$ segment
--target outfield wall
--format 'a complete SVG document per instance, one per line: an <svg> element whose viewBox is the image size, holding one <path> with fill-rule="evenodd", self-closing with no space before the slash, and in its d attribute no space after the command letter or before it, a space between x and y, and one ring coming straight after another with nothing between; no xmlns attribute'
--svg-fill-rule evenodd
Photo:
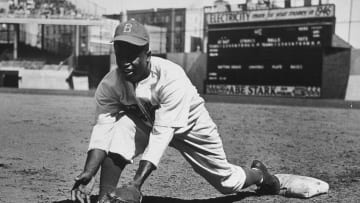
<svg viewBox="0 0 360 203"><path fill-rule="evenodd" d="M336 98L354 101L360 101L360 50L353 50L351 54L351 68L346 69L346 61L344 58L348 57L346 52L338 51L333 51L325 57L323 85L323 90L328 96L323 98ZM19 76L22 78L19 82L19 88L51 89L69 89L69 85L64 80L71 74L67 71L49 71L25 70L23 71L19 71ZM197 52L192 53L179 53L167 54L166 58L178 64L184 68L187 74L200 93L204 93L204 81L206 77L207 60L205 53ZM75 90L80 89L86 89L85 87L88 82L83 80L83 78L74 78L74 82Z"/></svg>
<svg viewBox="0 0 360 203"><path fill-rule="evenodd" d="M324 50L325 52L323 58L322 78L321 93L321 98L344 99L346 94L347 85L349 77L350 69L350 61L351 53L350 49L338 48L329 48Z"/></svg>
<svg viewBox="0 0 360 203"><path fill-rule="evenodd" d="M66 80L69 76L71 72L65 69L57 70L48 70L28 69L16 67L0 67L0 86L6 86L4 79L5 79L4 74L8 76L10 72L12 76L12 80L11 84L13 84L15 88L16 81L13 81L17 79L17 88L24 89L40 89L63 90L69 90L70 87ZM74 90L89 90L89 86L88 77L73 77Z"/></svg>
<svg viewBox="0 0 360 203"><path fill-rule="evenodd" d="M348 81L346 95L345 100L352 101L360 101L360 49L356 49L358 50L352 50L351 55L351 65L349 79Z"/></svg>
<svg viewBox="0 0 360 203"><path fill-rule="evenodd" d="M354 49L353 51L352 49L351 56L351 64L350 75L360 75L360 49Z"/></svg>

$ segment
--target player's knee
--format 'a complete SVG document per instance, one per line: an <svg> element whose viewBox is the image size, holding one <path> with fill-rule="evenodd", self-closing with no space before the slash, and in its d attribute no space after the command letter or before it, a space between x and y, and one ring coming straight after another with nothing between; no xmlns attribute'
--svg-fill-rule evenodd
<svg viewBox="0 0 360 203"><path fill-rule="evenodd" d="M124 159L125 158L120 155L115 153L110 152L109 151L108 156L112 161L114 164L122 168L126 166L129 162L128 160Z"/></svg>

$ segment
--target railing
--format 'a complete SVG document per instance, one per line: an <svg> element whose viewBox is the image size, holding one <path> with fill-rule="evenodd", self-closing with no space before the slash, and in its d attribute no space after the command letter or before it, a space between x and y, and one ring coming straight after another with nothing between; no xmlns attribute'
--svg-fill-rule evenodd
<svg viewBox="0 0 360 203"><path fill-rule="evenodd" d="M82 1L72 0L61 1L55 0L35 0L33 4L28 5L27 3L23 1L16 4L9 2L8 9L2 9L0 15L0 16L5 17L21 18L25 17L38 18L65 19L84 19L93 18L97 19L107 11L103 8L92 2L88 0L80 0Z"/></svg>
<svg viewBox="0 0 360 203"><path fill-rule="evenodd" d="M101 18L98 16L93 15L89 14L85 14L67 15L61 15L35 14L29 14L11 13L1 13L0 16L0 18L38 18L45 19L43 18L50 19L82 19L86 20L88 19L93 20L97 20Z"/></svg>
<svg viewBox="0 0 360 203"><path fill-rule="evenodd" d="M106 14L106 8L103 7L91 1L87 0L67 0L69 1L77 7L77 11L78 10L82 13L90 13L95 15L96 16L100 16L104 14Z"/></svg>

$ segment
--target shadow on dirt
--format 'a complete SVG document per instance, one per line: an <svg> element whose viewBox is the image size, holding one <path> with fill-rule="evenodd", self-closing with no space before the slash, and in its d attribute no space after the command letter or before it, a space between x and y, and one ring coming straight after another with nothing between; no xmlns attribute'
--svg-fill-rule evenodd
<svg viewBox="0 0 360 203"><path fill-rule="evenodd" d="M252 192L242 192L235 195L231 195L207 199L192 199L187 200L175 198L168 197L150 196L145 196L143 199L142 203L190 203L231 203L236 202L251 196L258 196L256 193Z"/></svg>
<svg viewBox="0 0 360 203"><path fill-rule="evenodd" d="M191 199L187 200L175 198L168 197L152 196L144 196L142 202L143 203L194 203L220 203L218 202L225 203L231 203L236 202L251 196L257 196L259 195L253 192L241 192L234 195L230 195L221 197L206 199L195 199L191 200ZM68 200L57 201L52 203L73 203L73 201L66 199ZM97 197L98 196L91 196L91 203L96 203Z"/></svg>

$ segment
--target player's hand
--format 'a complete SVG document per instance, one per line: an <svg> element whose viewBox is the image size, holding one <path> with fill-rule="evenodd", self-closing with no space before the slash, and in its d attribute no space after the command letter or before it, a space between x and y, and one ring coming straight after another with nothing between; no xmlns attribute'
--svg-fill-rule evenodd
<svg viewBox="0 0 360 203"><path fill-rule="evenodd" d="M81 203L90 203L90 196L95 184L95 179L91 174L86 172L82 172L80 175L75 178L75 183L71 191L71 200L74 201L78 201Z"/></svg>

